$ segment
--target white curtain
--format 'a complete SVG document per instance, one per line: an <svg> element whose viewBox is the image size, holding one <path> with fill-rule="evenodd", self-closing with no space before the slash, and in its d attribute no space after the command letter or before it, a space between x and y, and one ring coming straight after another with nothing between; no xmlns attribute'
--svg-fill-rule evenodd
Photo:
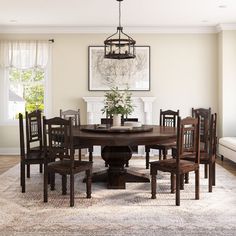
<svg viewBox="0 0 236 236"><path fill-rule="evenodd" d="M52 44L48 41L29 40L29 41L23 40L25 41L9 41L3 40L5 41L0 41L0 67L6 68L13 67L20 69L27 69L41 67L39 68L44 68L46 67L49 60L50 44Z"/></svg>

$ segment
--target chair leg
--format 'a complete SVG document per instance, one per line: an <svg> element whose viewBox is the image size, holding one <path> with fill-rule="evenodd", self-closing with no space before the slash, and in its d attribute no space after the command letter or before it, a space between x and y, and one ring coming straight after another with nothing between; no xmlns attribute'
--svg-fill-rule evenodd
<svg viewBox="0 0 236 236"><path fill-rule="evenodd" d="M125 166L125 167L129 167L129 161L127 159Z"/></svg>
<svg viewBox="0 0 236 236"><path fill-rule="evenodd" d="M82 157L81 150L82 149L78 149L79 159L80 162L81 160L81 155Z"/></svg>
<svg viewBox="0 0 236 236"><path fill-rule="evenodd" d="M159 149L159 160L163 159L162 158L162 151L163 150Z"/></svg>
<svg viewBox="0 0 236 236"><path fill-rule="evenodd" d="M50 173L50 184L52 192L54 189L55 191L55 173Z"/></svg>
<svg viewBox="0 0 236 236"><path fill-rule="evenodd" d="M185 183L188 184L189 182L189 173L186 173L185 176Z"/></svg>
<svg viewBox="0 0 236 236"><path fill-rule="evenodd" d="M151 177L151 197L152 199L156 199L156 175L152 174Z"/></svg>
<svg viewBox="0 0 236 236"><path fill-rule="evenodd" d="M212 182L213 186L215 186L216 185L215 180L216 170L215 165L216 167L215 162L213 162L212 169L212 177L213 175Z"/></svg>
<svg viewBox="0 0 236 236"><path fill-rule="evenodd" d="M44 165L44 202L48 202L48 178L49 180L48 176L49 176L46 165Z"/></svg>
<svg viewBox="0 0 236 236"><path fill-rule="evenodd" d="M67 176L66 175L62 175L62 195L66 195L67 193Z"/></svg>
<svg viewBox="0 0 236 236"><path fill-rule="evenodd" d="M41 165L40 163L39 168L40 173L42 173L43 167L42 163Z"/></svg>
<svg viewBox="0 0 236 236"><path fill-rule="evenodd" d="M72 174L70 174L70 207L73 207L74 205L74 175Z"/></svg>
<svg viewBox="0 0 236 236"><path fill-rule="evenodd" d="M174 178L176 178L175 174L171 173L171 193L175 193L176 187L176 179Z"/></svg>
<svg viewBox="0 0 236 236"><path fill-rule="evenodd" d="M92 162L93 162L93 149L90 149L89 147L89 161Z"/></svg>
<svg viewBox="0 0 236 236"><path fill-rule="evenodd" d="M198 200L199 199L200 191L199 175L199 167L195 172L195 199Z"/></svg>
<svg viewBox="0 0 236 236"><path fill-rule="evenodd" d="M180 177L180 190L184 190L184 174L181 174Z"/></svg>
<svg viewBox="0 0 236 236"><path fill-rule="evenodd" d="M212 180L213 174L213 164L211 163L209 163L209 170L208 185L208 191L211 192L212 192L212 182L213 178Z"/></svg>
<svg viewBox="0 0 236 236"><path fill-rule="evenodd" d="M167 149L165 147L163 150L163 159L166 159L167 157Z"/></svg>
<svg viewBox="0 0 236 236"><path fill-rule="evenodd" d="M89 149L89 161L92 162L93 162L93 148L89 148L88 151Z"/></svg>
<svg viewBox="0 0 236 236"><path fill-rule="evenodd" d="M21 181L22 193L25 193L25 165L22 161L21 164L21 171L20 169L21 174L20 172L21 177Z"/></svg>
<svg viewBox="0 0 236 236"><path fill-rule="evenodd" d="M208 178L208 168L207 164L204 164L204 178Z"/></svg>
<svg viewBox="0 0 236 236"><path fill-rule="evenodd" d="M180 174L176 174L176 205L179 206L180 206Z"/></svg>
<svg viewBox="0 0 236 236"><path fill-rule="evenodd" d="M92 180L91 176L92 176L90 168L89 170L86 170L86 190L87 198L91 198L91 184Z"/></svg>
<svg viewBox="0 0 236 236"><path fill-rule="evenodd" d="M150 153L150 148L145 147L146 157L146 169L149 169Z"/></svg>
<svg viewBox="0 0 236 236"><path fill-rule="evenodd" d="M30 178L30 164L27 164L27 178Z"/></svg>

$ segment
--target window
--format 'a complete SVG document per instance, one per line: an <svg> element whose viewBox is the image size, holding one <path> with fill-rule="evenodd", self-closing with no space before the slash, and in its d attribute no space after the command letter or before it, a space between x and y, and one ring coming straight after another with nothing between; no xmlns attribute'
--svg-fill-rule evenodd
<svg viewBox="0 0 236 236"><path fill-rule="evenodd" d="M12 68L9 71L9 77L8 100L8 119L18 119L18 113L20 112L24 113L26 109L26 111L31 112L36 109L40 109L44 113L44 87L45 87L44 83L45 79L44 77L45 75L44 70L40 69L18 70L20 69Z"/></svg>
<svg viewBox="0 0 236 236"><path fill-rule="evenodd" d="M3 122L17 120L19 112L24 113L26 111L30 112L36 109L40 109L45 115L49 113L50 108L49 95L48 97L49 87L50 51L50 43L47 41L0 41L0 92L2 95L0 98L0 121Z"/></svg>

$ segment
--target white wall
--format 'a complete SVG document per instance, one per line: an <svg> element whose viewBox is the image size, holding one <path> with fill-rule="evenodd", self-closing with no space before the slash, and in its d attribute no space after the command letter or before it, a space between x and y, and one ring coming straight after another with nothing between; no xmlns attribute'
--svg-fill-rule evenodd
<svg viewBox="0 0 236 236"><path fill-rule="evenodd" d="M154 96L157 98L154 104L153 118L158 124L159 112L160 108L165 109L180 109L180 113L183 117L189 115L192 107L212 107L213 112L217 112L218 100L218 36L215 34L139 34L132 37L137 41L137 45L151 45L151 91L147 92L133 92L133 96ZM29 38L40 39L45 39L54 38L55 42L53 46L52 79L52 115L59 115L59 109L75 109L79 107L82 113L82 123L86 122L85 104L81 97L88 96L103 96L104 92L88 92L88 45L102 45L107 35L103 34L75 34L41 35L10 35L0 35L0 38L29 39ZM18 127L4 126L0 126L0 148L19 148Z"/></svg>
<svg viewBox="0 0 236 236"><path fill-rule="evenodd" d="M222 120L222 136L236 136L236 31L224 31L221 36L222 44L222 55L221 53L222 60L222 66L220 90L221 90L221 100L222 108L221 112Z"/></svg>
<svg viewBox="0 0 236 236"><path fill-rule="evenodd" d="M218 83L218 115L217 119L218 127L218 137L222 137L223 130L222 126L223 106L223 96L222 91L223 77L222 72L223 74L223 59L222 57L223 53L222 36L223 33L221 31L218 36L218 76L219 80Z"/></svg>

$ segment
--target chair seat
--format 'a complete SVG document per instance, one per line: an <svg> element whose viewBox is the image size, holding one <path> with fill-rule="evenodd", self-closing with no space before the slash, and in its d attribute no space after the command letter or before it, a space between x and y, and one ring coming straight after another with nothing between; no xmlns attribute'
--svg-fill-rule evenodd
<svg viewBox="0 0 236 236"><path fill-rule="evenodd" d="M32 147L31 146L30 151L35 152L42 152L42 148L39 147L41 146L34 146L36 147Z"/></svg>
<svg viewBox="0 0 236 236"><path fill-rule="evenodd" d="M172 158L173 159L168 159L152 162L150 162L151 170L151 174L156 174L156 171L159 170L166 172L176 173L177 171L176 159ZM181 158L180 163L180 174L183 174L188 172L197 170L198 168L198 164L194 162L186 160L182 160Z"/></svg>
<svg viewBox="0 0 236 236"><path fill-rule="evenodd" d="M70 169L71 161L69 160L62 160L58 161L52 162L48 164L48 169L59 173L66 174L64 173L69 174L71 173L71 167ZM74 166L73 173L78 173L87 170L92 169L92 163L90 162L85 161L81 161L75 160L74 162Z"/></svg>
<svg viewBox="0 0 236 236"><path fill-rule="evenodd" d="M176 142L166 142L168 143L164 143L152 145L147 145L148 148L153 149L168 148L168 149L176 147Z"/></svg>
<svg viewBox="0 0 236 236"><path fill-rule="evenodd" d="M75 144L73 145L74 149L87 149L85 148L89 149L92 149L93 151L93 146L92 145L80 144Z"/></svg>
<svg viewBox="0 0 236 236"><path fill-rule="evenodd" d="M39 164L44 162L44 156L42 152L29 152L31 153L27 153L25 156L25 158L24 162L27 164Z"/></svg>
<svg viewBox="0 0 236 236"><path fill-rule="evenodd" d="M210 161L209 154L205 152L200 152L200 164L209 164ZM189 156L184 156L182 159L190 161L194 161L194 159L195 161L194 156L187 155ZM215 160L215 156L211 157L213 158L212 162L213 161Z"/></svg>

